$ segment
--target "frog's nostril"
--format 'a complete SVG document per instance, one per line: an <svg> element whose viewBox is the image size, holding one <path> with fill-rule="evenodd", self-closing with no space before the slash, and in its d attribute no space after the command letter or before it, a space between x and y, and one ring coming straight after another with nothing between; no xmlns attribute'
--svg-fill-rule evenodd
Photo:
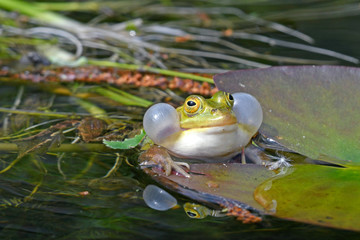
<svg viewBox="0 0 360 240"><path fill-rule="evenodd" d="M218 109L212 109L211 112L213 114L215 114L216 113Z"/></svg>

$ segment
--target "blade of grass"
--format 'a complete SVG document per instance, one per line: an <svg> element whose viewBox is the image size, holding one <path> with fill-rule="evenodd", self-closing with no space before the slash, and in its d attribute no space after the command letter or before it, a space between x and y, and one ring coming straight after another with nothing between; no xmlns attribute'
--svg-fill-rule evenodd
<svg viewBox="0 0 360 240"><path fill-rule="evenodd" d="M120 92L116 92L106 89L102 87L96 87L91 90L99 94L115 101L122 104L127 105L139 106L143 107L147 107L153 103L149 103L151 102L138 101L138 98L128 93L124 95L120 94Z"/></svg>
<svg viewBox="0 0 360 240"><path fill-rule="evenodd" d="M84 116L93 116L92 114L80 113L76 113L56 112L47 112L28 110L22 110L18 109L12 110L14 109L4 108L0 107L0 112L3 112L17 114L21 114L33 116L52 117L58 118L62 118L75 119L80 118Z"/></svg>
<svg viewBox="0 0 360 240"><path fill-rule="evenodd" d="M109 89L114 92L116 92L126 97L131 100L140 104L143 104L143 106L147 107L153 104L153 102L147 100L134 95L133 95L121 90L114 87L108 86L108 90Z"/></svg>
<svg viewBox="0 0 360 240"><path fill-rule="evenodd" d="M48 11L42 9L31 3L28 3L24 1L14 0L0 0L0 8L3 8L11 11L15 11L32 17L40 21L62 28L66 26L70 27L78 24L77 22L58 14Z"/></svg>
<svg viewBox="0 0 360 240"><path fill-rule="evenodd" d="M85 144L62 144L59 146L54 146L49 148L48 152L98 152L110 152L114 151L113 149L109 148L102 143L97 144L95 143L89 143ZM18 146L14 143L0 143L0 151L7 151L11 152L19 150Z"/></svg>
<svg viewBox="0 0 360 240"><path fill-rule="evenodd" d="M106 117L107 116L106 111L98 107L92 103L91 102L80 99L76 99L76 102L83 108L90 113L90 114L95 115L100 118L102 117Z"/></svg>

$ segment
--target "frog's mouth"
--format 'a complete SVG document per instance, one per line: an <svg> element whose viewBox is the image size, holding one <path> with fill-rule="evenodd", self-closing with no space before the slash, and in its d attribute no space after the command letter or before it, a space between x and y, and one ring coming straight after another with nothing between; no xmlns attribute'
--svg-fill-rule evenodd
<svg viewBox="0 0 360 240"><path fill-rule="evenodd" d="M237 123L237 120L234 114L229 114L228 112L228 114L216 116L207 114L208 116L204 115L203 119L207 119L203 121L202 121L198 119L191 118L191 117L187 119L182 119L180 122L180 128L183 129L190 130L188 129L201 128L218 127L232 125Z"/></svg>
<svg viewBox="0 0 360 240"><path fill-rule="evenodd" d="M184 131L193 132L206 132L210 134L226 134L234 131L238 128L238 124L237 123L233 123L233 124L224 125L216 126L207 126L195 128L190 128L188 129L184 128L180 128Z"/></svg>
<svg viewBox="0 0 360 240"><path fill-rule="evenodd" d="M238 124L236 122L235 123L225 124L220 124L216 125L216 124L200 126L188 128L184 128L180 126L180 129L184 131L191 130L197 131L195 130L199 129L199 131L204 130L206 130L204 129L209 130L213 128L214 130L217 129L221 129L221 127L225 127L224 128L228 126L234 125ZM223 132L226 130L221 130L221 132Z"/></svg>

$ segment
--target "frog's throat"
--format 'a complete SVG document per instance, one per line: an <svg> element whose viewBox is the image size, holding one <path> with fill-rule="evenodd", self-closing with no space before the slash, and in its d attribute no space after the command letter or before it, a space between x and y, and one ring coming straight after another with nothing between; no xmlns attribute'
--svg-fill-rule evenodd
<svg viewBox="0 0 360 240"><path fill-rule="evenodd" d="M189 129L177 132L165 138L157 144L166 148L175 155L184 158L201 159L207 161L219 161L226 160L240 153L243 147L248 144L253 134L252 134L240 125L236 123L236 124L214 127Z"/></svg>

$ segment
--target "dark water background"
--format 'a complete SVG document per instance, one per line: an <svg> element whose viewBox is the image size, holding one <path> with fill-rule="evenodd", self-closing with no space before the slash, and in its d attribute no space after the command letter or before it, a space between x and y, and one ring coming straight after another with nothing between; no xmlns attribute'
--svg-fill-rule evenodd
<svg viewBox="0 0 360 240"><path fill-rule="evenodd" d="M161 212L148 208L144 203L141 196L142 190L151 180L141 172L123 163L117 174L109 179L101 179L114 162L114 155L105 153L67 153L62 162L62 168L68 177L65 181L58 172L55 156L49 155L38 157L34 156L25 157L11 170L0 176L0 229L0 239L245 239L356 239L360 239L360 233L333 229L266 217L263 223L256 225L245 225L230 217L220 218L208 217L202 220L195 220L187 217L182 208ZM285 24L310 36L316 40L314 46L328 49L352 56L360 59L360 5L354 1L332 1L334 6L354 2L352 10L344 13L335 10L331 15L322 16L320 7L317 13L291 14L291 10L302 8L311 10L313 6L317 6L318 1L259 1L258 4L242 4L241 8L246 12L254 12L267 19ZM312 57L316 59L326 59L322 56L292 49L273 47L268 50L273 54L297 57ZM1 106L11 104L11 98L16 92L15 86L0 89L2 95ZM2 166L16 157L16 153L0 152L0 158ZM24 200L39 182L43 183L30 201ZM138 153L134 151L121 152L135 161ZM48 172L44 174L42 168L32 160L40 158ZM288 40L286 36L275 33L268 33L268 36ZM180 204L190 200L177 195ZM79 192L89 191L91 195L81 196ZM198 4L206 4L206 1L194 1ZM347 62L339 62L343 65L355 65ZM270 47L263 44L262 48Z"/></svg>

